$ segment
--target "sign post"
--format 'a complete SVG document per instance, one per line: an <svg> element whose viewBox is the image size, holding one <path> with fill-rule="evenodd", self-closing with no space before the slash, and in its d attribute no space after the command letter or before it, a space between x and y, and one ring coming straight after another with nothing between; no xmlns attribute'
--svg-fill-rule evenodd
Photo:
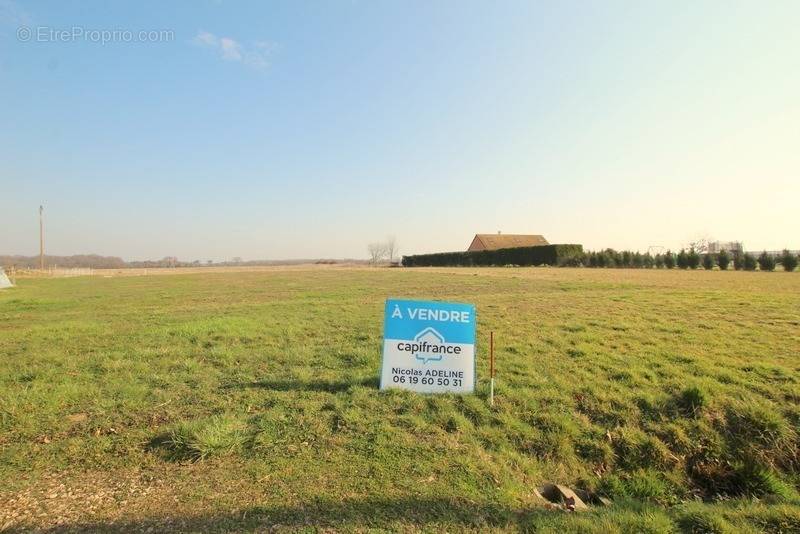
<svg viewBox="0 0 800 534"><path fill-rule="evenodd" d="M494 406L494 386L495 378L494 355L494 349L493 330L490 333L490 405Z"/></svg>
<svg viewBox="0 0 800 534"><path fill-rule="evenodd" d="M476 376L475 369L475 306L470 304L388 299L385 306L384 339L380 389L398 388L423 393L474 393Z"/></svg>

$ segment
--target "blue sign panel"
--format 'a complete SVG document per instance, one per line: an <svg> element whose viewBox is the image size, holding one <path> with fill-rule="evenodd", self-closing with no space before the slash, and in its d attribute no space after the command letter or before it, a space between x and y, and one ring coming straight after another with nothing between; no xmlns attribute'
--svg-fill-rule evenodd
<svg viewBox="0 0 800 534"><path fill-rule="evenodd" d="M381 376L381 389L396 388L432 393L455 392L473 392L475 382L475 346L476 316L474 304L390 299L386 301L385 313L383 357Z"/></svg>

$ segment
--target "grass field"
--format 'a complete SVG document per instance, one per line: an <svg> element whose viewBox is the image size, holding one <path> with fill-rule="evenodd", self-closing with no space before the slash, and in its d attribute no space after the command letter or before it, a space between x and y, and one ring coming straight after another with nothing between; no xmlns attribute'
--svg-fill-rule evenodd
<svg viewBox="0 0 800 534"><path fill-rule="evenodd" d="M19 287L0 292L0 530L102 530L147 531L306 530L624 532L800 532L800 275L787 273L711 272L573 269L349 269L335 268L158 276L19 280ZM431 396L377 391L384 301L388 296L472 302L478 306L479 393L473 396ZM546 509L534 495L534 487L548 480L610 496L613 505L573 514ZM486 355L489 330L497 339L498 382L496 406L487 406Z"/></svg>

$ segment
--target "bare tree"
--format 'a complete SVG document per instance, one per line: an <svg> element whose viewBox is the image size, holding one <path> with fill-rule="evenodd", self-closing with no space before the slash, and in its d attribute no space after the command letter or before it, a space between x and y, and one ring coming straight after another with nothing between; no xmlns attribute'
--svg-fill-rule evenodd
<svg viewBox="0 0 800 534"><path fill-rule="evenodd" d="M699 253L703 253L707 252L709 248L709 244L712 242L712 238L706 235L701 235L692 240L688 245L688 249L693 249Z"/></svg>
<svg viewBox="0 0 800 534"><path fill-rule="evenodd" d="M383 243L374 242L369 244L367 248L370 256L370 262L373 266L378 264L385 256L387 252L386 245Z"/></svg>
<svg viewBox="0 0 800 534"><path fill-rule="evenodd" d="M395 256L398 252L398 248L396 238L395 236L389 236L386 240L385 246L386 250L386 254L390 263L394 261Z"/></svg>

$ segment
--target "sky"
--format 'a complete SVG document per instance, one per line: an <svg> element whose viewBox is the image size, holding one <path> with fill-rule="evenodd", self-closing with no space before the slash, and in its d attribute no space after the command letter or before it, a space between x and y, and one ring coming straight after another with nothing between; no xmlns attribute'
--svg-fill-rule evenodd
<svg viewBox="0 0 800 534"><path fill-rule="evenodd" d="M138 2L0 0L0 254L38 255L38 206L45 205L46 252L56 255L96 253L132 260L177 256L180 260L366 258L368 243L395 236L402 254L466 249L475 233L541 233L552 243L581 243L588 249L678 248L699 237L743 241L747 250L800 248L800 2L670 1L473 2L469 1L230 1Z"/></svg>

